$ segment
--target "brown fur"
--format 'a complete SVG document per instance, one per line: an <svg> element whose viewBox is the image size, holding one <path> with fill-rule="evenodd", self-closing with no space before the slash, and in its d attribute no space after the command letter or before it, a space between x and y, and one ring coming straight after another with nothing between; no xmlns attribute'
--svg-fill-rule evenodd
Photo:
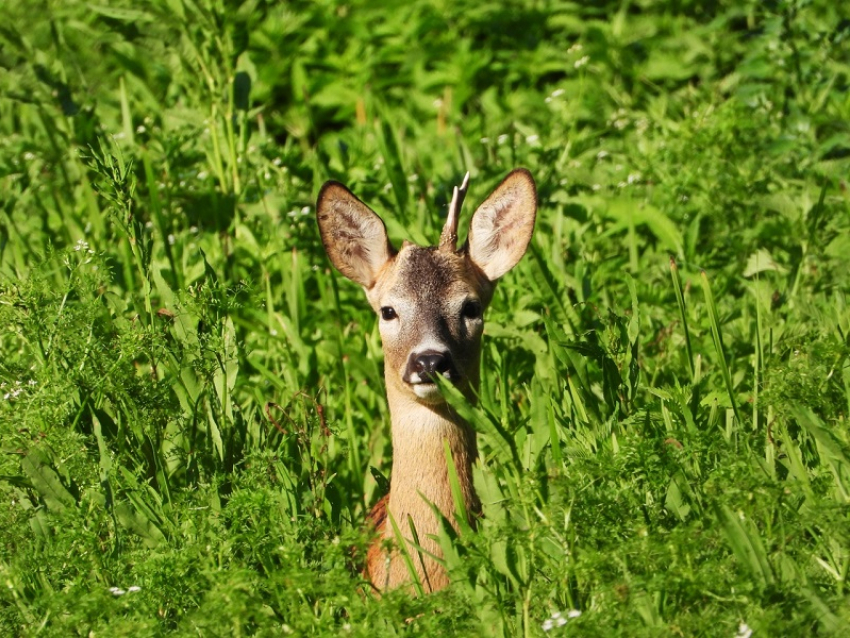
<svg viewBox="0 0 850 638"><path fill-rule="evenodd" d="M381 317L387 307L394 311L379 321L385 358L385 378L391 417L394 464L389 494L378 502L368 517L378 536L367 553L366 575L379 591L409 585L411 577L389 518L395 521L425 592L440 590L450 582L437 539L444 519L457 530L456 509L449 482L444 444L448 442L467 512L474 515L481 510L471 477L477 451L474 431L446 403L427 375L441 374L457 386L470 401L474 401L479 382L480 352L483 317L474 308L487 309L497 280L520 260L530 240L536 211L536 192L530 173L521 168L511 173L477 211L471 224L468 244L459 250L416 246L406 242L398 254L388 242L382 220L343 186L331 181L321 189L317 206L317 219L328 256L341 273L363 286L371 305ZM451 364L438 371L422 372L424 356L436 354Z"/></svg>

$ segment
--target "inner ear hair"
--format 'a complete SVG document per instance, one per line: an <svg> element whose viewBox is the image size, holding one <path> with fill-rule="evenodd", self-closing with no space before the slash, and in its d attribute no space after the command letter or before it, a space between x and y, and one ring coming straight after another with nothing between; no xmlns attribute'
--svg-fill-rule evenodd
<svg viewBox="0 0 850 638"><path fill-rule="evenodd" d="M477 209L471 221L467 243L467 250L470 258L484 273L492 281L497 280L517 264L526 251L533 232L537 207L537 197L536 188L533 178L527 169L521 168L513 171L499 184L493 192Z"/></svg>
<svg viewBox="0 0 850 638"><path fill-rule="evenodd" d="M320 191L317 202L317 220L322 241L328 256L334 266L346 277L368 289L373 285L378 274L385 263L396 253L388 239L385 226L381 218L342 184L334 181L330 181L325 183Z"/></svg>

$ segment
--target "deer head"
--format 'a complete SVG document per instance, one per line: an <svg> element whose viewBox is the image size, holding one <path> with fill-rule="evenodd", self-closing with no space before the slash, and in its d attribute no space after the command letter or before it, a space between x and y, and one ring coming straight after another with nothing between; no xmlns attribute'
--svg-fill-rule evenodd
<svg viewBox="0 0 850 638"><path fill-rule="evenodd" d="M466 191L467 179L460 189L456 188L439 247L421 247L405 241L398 252L391 245L381 218L340 183L329 181L322 187L318 198L317 213L322 242L332 263L344 275L364 288L370 304L378 314L385 359L385 375L389 394L428 404L437 404L443 401L433 377L440 375L454 384L470 398L478 385L483 314L491 300L496 281L517 264L527 248L532 234L536 212L536 188L531 174L526 169L517 169L510 173L476 211L470 225L467 241L460 249L456 248L459 209Z"/></svg>

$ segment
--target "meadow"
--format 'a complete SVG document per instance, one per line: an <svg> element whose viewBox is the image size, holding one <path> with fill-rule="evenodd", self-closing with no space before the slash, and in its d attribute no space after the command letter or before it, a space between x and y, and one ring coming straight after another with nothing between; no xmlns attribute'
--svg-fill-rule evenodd
<svg viewBox="0 0 850 638"><path fill-rule="evenodd" d="M3 0L0 20L0 636L435 635L480 636L842 636L850 632L850 194L850 21L828 0L575 2L556 0L370 2L237 0ZM340 180L383 216L393 241L437 242L452 188L470 171L471 185L461 226L502 177L519 165L535 174L540 206L532 246L519 266L501 281L486 320L480 402L464 411L480 435L476 484L485 512L477 531L441 537L453 585L435 596L370 595L356 567L370 539L363 519L385 490L392 462L377 321L358 288L331 269L315 225L315 197L325 179Z"/></svg>

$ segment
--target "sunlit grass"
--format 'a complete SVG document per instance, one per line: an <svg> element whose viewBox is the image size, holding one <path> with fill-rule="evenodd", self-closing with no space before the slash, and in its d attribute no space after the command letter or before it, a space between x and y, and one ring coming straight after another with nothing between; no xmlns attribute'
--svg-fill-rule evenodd
<svg viewBox="0 0 850 638"><path fill-rule="evenodd" d="M847 27L830 2L785 2L774 5L482 3L384 5L157 0L149 3L7 2L0 11L0 567L0 633L7 635L425 634L446 635L844 635L850 622L846 580L850 563L850 345L850 211L845 182L848 169ZM469 169L474 203L517 165L530 168L539 185L540 207L532 248L500 285L487 318L480 402L461 409L478 430L481 461L474 474L485 514L476 531L442 539L453 586L435 597L369 596L356 566L369 541L364 515L385 490L392 463L377 324L358 289L330 269L313 218L316 192L326 178L341 180L384 216L391 239L435 243L453 187Z"/></svg>

